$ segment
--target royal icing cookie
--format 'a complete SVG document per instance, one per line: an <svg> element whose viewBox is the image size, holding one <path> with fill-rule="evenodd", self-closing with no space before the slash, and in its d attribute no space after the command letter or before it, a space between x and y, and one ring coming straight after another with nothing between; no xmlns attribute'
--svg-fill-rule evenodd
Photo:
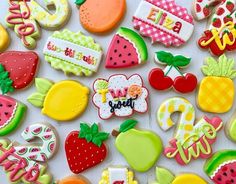
<svg viewBox="0 0 236 184"><path fill-rule="evenodd" d="M146 62L148 58L148 53L146 45L143 39L135 32L130 29L122 27L121 27L115 35L112 40L110 44L106 58L106 68L125 68L134 66L146 63Z"/></svg>
<svg viewBox="0 0 236 184"><path fill-rule="evenodd" d="M111 76L108 80L104 79L98 79L94 82L93 87L95 93L93 97L93 101L94 105L98 108L98 114L101 119L109 119L114 115L120 117L132 116L133 112L144 113L148 110L147 97L148 99L148 90L144 87L142 77L136 74L135 74L128 78L125 75L118 74Z"/></svg>
<svg viewBox="0 0 236 184"><path fill-rule="evenodd" d="M36 74L39 62L39 60L38 55L34 52L9 51L1 53L0 54L0 87L3 94L14 91L16 89L21 89L26 87L31 83L34 78Z"/></svg>
<svg viewBox="0 0 236 184"><path fill-rule="evenodd" d="M7 31L0 22L0 36L1 34L0 41L0 52L4 52L2 51L6 50L10 43L10 39L9 35Z"/></svg>
<svg viewBox="0 0 236 184"><path fill-rule="evenodd" d="M222 120L218 116L211 119L205 116L202 118L195 124L195 111L193 106L190 102L185 99L179 97L175 97L167 100L163 102L158 110L157 115L157 119L160 126L162 130L166 131L173 127L176 123L171 120L171 115L177 112L181 113L180 117L174 137L169 143L171 144L165 148L164 153L167 158L175 158L178 163L182 165L189 164L193 159L202 158L207 158L211 156L212 149L212 145L216 140L217 132L222 128L223 124Z"/></svg>
<svg viewBox="0 0 236 184"><path fill-rule="evenodd" d="M8 134L15 130L19 125L22 121L26 112L27 108L24 104L12 98L12 97L0 95L0 136L3 136Z"/></svg>
<svg viewBox="0 0 236 184"><path fill-rule="evenodd" d="M208 159L204 166L204 170L205 172L215 184L225 184L230 183L234 184L235 183L236 175L236 151L234 150L224 150L216 152L209 160Z"/></svg>
<svg viewBox="0 0 236 184"><path fill-rule="evenodd" d="M145 172L149 170L156 162L160 156L161 155L163 146L160 137L153 132L151 131L138 130L134 128L135 126L138 122L135 120L130 119L125 121L120 125L120 126L119 130L113 130L112 135L116 137L115 145L117 149L123 156L126 160L132 169L133 169L140 172Z"/></svg>
<svg viewBox="0 0 236 184"><path fill-rule="evenodd" d="M65 24L67 20L70 13L70 9L67 0L44 0L47 10L39 4L34 0L20 0L22 1L16 0L9 0L9 12L6 18L7 26L13 29L17 35L21 40L24 46L30 49L36 48L36 43L41 34L40 26L46 29L56 29L60 27ZM49 7L54 7L55 11L54 13L49 12Z"/></svg>
<svg viewBox="0 0 236 184"><path fill-rule="evenodd" d="M55 154L58 142L57 141L56 133L54 128L45 124L37 124L31 125L25 129L22 133L22 137L28 142L37 139L41 140L43 144L32 145L34 144L23 145L4 139L0 139L0 164L4 170L7 174L8 178L11 183L20 183L22 182L28 184L28 183L37 184L51 184L52 179L51 174L46 171L46 162Z"/></svg>
<svg viewBox="0 0 236 184"><path fill-rule="evenodd" d="M157 68L152 69L149 74L149 82L151 86L155 89L160 90L165 90L169 89L173 87L177 92L183 93L187 93L191 92L195 90L197 86L197 78L194 74L190 73L181 73L180 69L188 66L191 60L190 58L187 58L181 55L179 55L173 56L170 52L161 51L156 53L155 60L161 64L166 65L167 65L164 70Z"/></svg>
<svg viewBox="0 0 236 184"><path fill-rule="evenodd" d="M227 126L225 126L225 132L227 136L231 141L236 142L236 113L234 113L230 120L227 124Z"/></svg>
<svg viewBox="0 0 236 184"><path fill-rule="evenodd" d="M103 132L99 132L99 128L97 124L94 123L93 125L89 126L88 124L84 123L80 123L80 131L72 131L67 137L65 141L65 150L68 163L70 169L73 173L78 174L103 162L107 155L107 150L106 145L102 142L108 139L109 133Z"/></svg>
<svg viewBox="0 0 236 184"><path fill-rule="evenodd" d="M222 55L225 51L232 51L236 49L236 36L235 32L236 32L235 26L236 20L235 15L236 13L234 9L235 7L235 1L233 0L221 0L223 1L215 0L194 0L194 16L195 16L197 20L202 20L208 17L213 13L214 13L212 17L210 19L210 23L208 27L201 38L199 39L198 43L201 48L205 49L209 49L213 55L217 55L218 56Z"/></svg>
<svg viewBox="0 0 236 184"><path fill-rule="evenodd" d="M173 174L168 170L164 168L160 167L156 167L156 177L157 181L151 183L154 184L209 184L206 181L197 175L196 174L188 173L181 174L176 176Z"/></svg>
<svg viewBox="0 0 236 184"><path fill-rule="evenodd" d="M136 28L143 36L150 37L152 41L152 43L159 42L167 46L179 46L183 44L189 40L193 32L194 28L194 24L192 16L188 14L187 9L176 4L174 0L142 0L140 3L138 8L135 13L133 17L133 22L134 28Z"/></svg>
<svg viewBox="0 0 236 184"><path fill-rule="evenodd" d="M204 77L200 84L198 93L197 102L200 109L207 112L218 113L223 113L228 112L231 108L233 104L235 91L234 90L234 85L233 80L236 76L236 71L234 68L234 59L232 58L228 59L225 55L222 55L217 62L214 58L210 57L206 59L206 63L207 64L202 67L202 73L207 76L205 77Z"/></svg>
<svg viewBox="0 0 236 184"><path fill-rule="evenodd" d="M73 175L74 176L65 177L65 178L61 180L56 182L55 184L90 184L90 183L86 178L81 176Z"/></svg>
<svg viewBox="0 0 236 184"><path fill-rule="evenodd" d="M126 168L124 167L110 167L103 171L101 181L100 179L99 184L137 184L139 183L135 180L134 179L134 173Z"/></svg>
<svg viewBox="0 0 236 184"><path fill-rule="evenodd" d="M103 33L109 31L115 27L120 21L123 17L125 13L126 9L126 0L112 0L114 1L108 0L76 0L76 3L79 7L80 21L83 27L90 32L95 33Z"/></svg>
<svg viewBox="0 0 236 184"><path fill-rule="evenodd" d="M53 35L49 37L45 45L43 52L45 56L45 60L50 63L53 68L61 70L66 74L72 73L80 76L82 75L89 76L96 72L97 72L99 66L102 58L102 49L100 45L94 42L93 38L88 36L84 35L80 32L75 33L65 29L61 32L57 31L53 33Z"/></svg>
<svg viewBox="0 0 236 184"><path fill-rule="evenodd" d="M88 103L89 89L76 81L70 80L66 80L55 83L47 79L41 78L36 78L35 83L37 90L37 92L28 97L28 101L33 105L37 107L42 108L42 113L53 119L60 121L66 121L71 120L79 116L84 112L86 108Z"/></svg>

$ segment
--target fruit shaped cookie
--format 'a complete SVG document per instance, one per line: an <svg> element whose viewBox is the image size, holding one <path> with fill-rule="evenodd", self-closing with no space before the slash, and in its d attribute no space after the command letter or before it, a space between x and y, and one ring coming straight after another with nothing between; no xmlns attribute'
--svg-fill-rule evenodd
<svg viewBox="0 0 236 184"><path fill-rule="evenodd" d="M225 127L225 132L228 138L232 141L236 143L236 113L234 113L230 120Z"/></svg>
<svg viewBox="0 0 236 184"><path fill-rule="evenodd" d="M148 54L147 47L144 41L137 33L130 29L123 27L121 27L115 35L112 40L109 47L106 58L106 68L125 68L135 66L146 63L146 62L148 58Z"/></svg>
<svg viewBox="0 0 236 184"><path fill-rule="evenodd" d="M183 93L187 93L192 92L196 89L197 85L197 78L194 74L190 73L181 73L180 69L188 66L191 60L190 58L187 58L181 55L179 55L173 56L170 52L161 51L156 53L155 60L161 64L166 65L167 65L164 70L157 68L152 69L149 74L149 82L152 87L157 90L165 90L169 89L173 87L177 92Z"/></svg>
<svg viewBox="0 0 236 184"><path fill-rule="evenodd" d="M41 36L41 32L40 27L47 29L54 30L59 28L65 24L70 14L70 8L67 0L44 0L45 5L46 9L34 0L25 0L21 1L17 0L9 0L9 12L6 18L6 22L8 27L12 28L20 39L25 47L29 49L33 49L36 47L37 39ZM54 8L54 14L50 11L53 6Z"/></svg>
<svg viewBox="0 0 236 184"><path fill-rule="evenodd" d="M93 87L95 93L93 97L93 101L94 105L98 108L98 114L101 119L109 119L114 115L118 117L124 117L131 116L135 112L141 113L145 113L148 109L147 99L149 94L147 89L144 86L142 78L137 73L128 78L124 75L120 74L116 74L111 76L108 80L99 78L94 82Z"/></svg>
<svg viewBox="0 0 236 184"><path fill-rule="evenodd" d="M189 40L193 32L194 28L194 24L192 16L188 14L187 9L176 4L174 0L142 0L140 3L138 8L135 13L133 17L133 26L139 31L141 35L152 38L152 43L158 42L163 44L168 47L171 46L175 46L177 47L183 44Z"/></svg>
<svg viewBox="0 0 236 184"><path fill-rule="evenodd" d="M213 55L217 55L218 56L222 55L226 51L232 51L236 49L236 37L235 33L236 29L235 26L236 20L235 1L233 0L194 0L194 13L197 20L202 20L209 17L210 21L209 25L200 39L199 38L198 44L201 48L205 49L209 49ZM214 14L211 16L209 15Z"/></svg>
<svg viewBox="0 0 236 184"><path fill-rule="evenodd" d="M149 170L156 162L160 156L161 155L163 146L160 137L153 132L151 131L138 130L134 128L137 123L138 123L136 120L128 119L121 124L119 130L113 130L112 135L116 137L115 145L118 151L123 155L127 162L130 166L133 169L140 172L145 172Z"/></svg>
<svg viewBox="0 0 236 184"><path fill-rule="evenodd" d="M6 50L10 43L10 39L9 35L7 31L0 22L0 36L1 34L0 41L0 52L4 52L2 51Z"/></svg>
<svg viewBox="0 0 236 184"><path fill-rule="evenodd" d="M160 167L156 167L156 177L157 181L150 183L153 184L208 184L205 180L198 176L198 175L190 173L184 173L176 176L173 174L168 170L164 168Z"/></svg>
<svg viewBox="0 0 236 184"><path fill-rule="evenodd" d="M233 58L229 58L229 59L224 55L223 55L219 57L218 61L211 57L206 58L206 63L207 64L202 67L202 73L207 76L205 77L204 77L200 84L198 93L197 102L198 105L200 109L207 112L216 113L223 113L228 112L231 108L233 104L234 98L234 93L235 93L233 80L236 76L236 69L234 69L234 65L235 63Z"/></svg>
<svg viewBox="0 0 236 184"><path fill-rule="evenodd" d="M82 176L73 175L71 176L66 177L59 181L55 182L55 184L90 184L90 183L86 178Z"/></svg>
<svg viewBox="0 0 236 184"><path fill-rule="evenodd" d="M10 51L0 53L0 87L3 94L10 92L12 92L16 89L22 89L28 86L33 80L36 74L39 63L39 59L38 55L34 52L11 51Z"/></svg>
<svg viewBox="0 0 236 184"><path fill-rule="evenodd" d="M55 83L47 79L41 78L36 78L35 83L37 90L37 92L28 97L28 101L33 105L37 107L42 108L42 113L53 119L60 121L66 121L71 120L79 116L84 112L86 108L88 103L89 89L78 82L73 80L66 80Z"/></svg>
<svg viewBox="0 0 236 184"><path fill-rule="evenodd" d="M137 184L139 183L135 180L134 179L134 173L126 168L127 167L119 167L115 166L117 167L110 167L103 171L101 181L100 179L99 184L132 184Z"/></svg>
<svg viewBox="0 0 236 184"><path fill-rule="evenodd" d="M126 10L126 0L76 0L76 2L75 2L79 7L80 21L83 27L90 32L95 33L103 33L111 30L112 29L120 22L124 15Z"/></svg>
<svg viewBox="0 0 236 184"><path fill-rule="evenodd" d="M68 163L70 169L73 173L78 174L103 162L107 155L107 150L106 145L102 142L108 139L109 135L109 133L103 132L99 132L99 128L97 124L92 124L91 126L85 123L80 123L80 131L72 131L67 137L65 141L65 147L66 155Z"/></svg>
<svg viewBox="0 0 236 184"><path fill-rule="evenodd" d="M224 150L216 152L209 160L208 159L204 166L204 171L215 184L235 184L236 180L236 151L234 150Z"/></svg>
<svg viewBox="0 0 236 184"><path fill-rule="evenodd" d="M53 68L61 70L66 74L72 73L75 75L83 76L81 75L90 76L98 70L102 57L102 49L100 45L96 43L92 37L86 36L80 32L75 33L66 29L61 32L57 31L52 34L48 39L45 45L43 52L45 56L45 60L50 63Z"/></svg>
<svg viewBox="0 0 236 184"><path fill-rule="evenodd" d="M212 145L216 140L217 136L217 132L220 131L223 126L223 122L219 117L215 117L210 120L206 115L195 124L195 110L193 106L190 102L183 98L178 97L174 97L167 100L163 102L158 110L157 115L157 119L160 126L162 130L167 131L172 127L177 126L174 136L174 138L169 141L169 146L165 147L164 154L167 158L174 158L180 165L184 165L189 164L192 160L196 159L201 158L205 159L210 157L212 152ZM180 116L178 124L172 121L171 116L176 112L180 113Z"/></svg>
<svg viewBox="0 0 236 184"><path fill-rule="evenodd" d="M39 123L37 124L31 125L24 130L21 134L25 141L29 142L33 140L39 139L43 144L35 144L21 145L16 142L12 142L7 139L0 139L0 164L3 168L7 175L9 180L13 184L17 183L34 184L51 184L52 180L51 174L46 171L47 165L46 167L46 162L55 155L58 145L57 134L54 128L46 124Z"/></svg>

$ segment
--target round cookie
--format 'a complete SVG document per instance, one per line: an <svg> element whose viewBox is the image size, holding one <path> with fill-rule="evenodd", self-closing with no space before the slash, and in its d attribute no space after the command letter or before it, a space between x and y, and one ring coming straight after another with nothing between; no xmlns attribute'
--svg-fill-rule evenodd
<svg viewBox="0 0 236 184"><path fill-rule="evenodd" d="M74 176L69 176L64 178L61 180L56 182L56 184L90 184L90 183L86 178L81 176L73 175Z"/></svg>
<svg viewBox="0 0 236 184"><path fill-rule="evenodd" d="M90 32L95 33L103 33L111 30L112 29L120 22L124 15L126 10L126 0L77 0L76 3L79 7L80 21L83 27Z"/></svg>
<svg viewBox="0 0 236 184"><path fill-rule="evenodd" d="M9 35L7 31L0 22L0 36L1 34L0 41L0 52L4 52L2 51L6 50L10 43L10 39Z"/></svg>

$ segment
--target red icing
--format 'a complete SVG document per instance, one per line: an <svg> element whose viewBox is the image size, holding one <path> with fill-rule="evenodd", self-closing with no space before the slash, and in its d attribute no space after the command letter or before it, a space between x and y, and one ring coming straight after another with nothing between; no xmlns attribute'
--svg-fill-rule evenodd
<svg viewBox="0 0 236 184"><path fill-rule="evenodd" d="M173 86L174 87L176 91L183 93L188 93L194 91L197 85L197 80L196 76L190 73L188 73L184 76L179 76L176 78L175 78Z"/></svg>

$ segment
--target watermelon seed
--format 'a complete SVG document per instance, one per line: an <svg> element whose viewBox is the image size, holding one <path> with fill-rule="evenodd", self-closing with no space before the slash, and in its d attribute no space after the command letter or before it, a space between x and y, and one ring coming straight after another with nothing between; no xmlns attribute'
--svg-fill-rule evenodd
<svg viewBox="0 0 236 184"><path fill-rule="evenodd" d="M117 50L117 49L115 49L114 51L116 54Z"/></svg>
<svg viewBox="0 0 236 184"><path fill-rule="evenodd" d="M126 49L128 47L126 45L122 48Z"/></svg>
<svg viewBox="0 0 236 184"><path fill-rule="evenodd" d="M128 56L131 56L131 53L128 53Z"/></svg>
<svg viewBox="0 0 236 184"><path fill-rule="evenodd" d="M122 57L122 54L119 54L119 57Z"/></svg>
<svg viewBox="0 0 236 184"><path fill-rule="evenodd" d="M221 181L223 179L219 178L218 177L218 181Z"/></svg>
<svg viewBox="0 0 236 184"><path fill-rule="evenodd" d="M234 183L234 181L235 180L231 179L231 183Z"/></svg>
<svg viewBox="0 0 236 184"><path fill-rule="evenodd" d="M133 61L130 63L135 64L135 62Z"/></svg>
<svg viewBox="0 0 236 184"><path fill-rule="evenodd" d="M116 61L115 63L114 61L114 65L117 65Z"/></svg>
<svg viewBox="0 0 236 184"><path fill-rule="evenodd" d="M111 60L114 58L110 57L110 61Z"/></svg>
<svg viewBox="0 0 236 184"><path fill-rule="evenodd" d="M124 63L127 61L123 60L123 64Z"/></svg>
<svg viewBox="0 0 236 184"><path fill-rule="evenodd" d="M4 105L0 104L0 108L1 107Z"/></svg>
<svg viewBox="0 0 236 184"><path fill-rule="evenodd" d="M224 172L223 175L226 176L227 176L227 173Z"/></svg>
<svg viewBox="0 0 236 184"><path fill-rule="evenodd" d="M231 173L234 173L234 170L232 169L230 169Z"/></svg>
<svg viewBox="0 0 236 184"><path fill-rule="evenodd" d="M5 112L5 115L8 115L8 112Z"/></svg>
<svg viewBox="0 0 236 184"><path fill-rule="evenodd" d="M118 45L120 42L118 39L117 41Z"/></svg>
<svg viewBox="0 0 236 184"><path fill-rule="evenodd" d="M8 104L8 107L12 107L11 103L9 106Z"/></svg>

